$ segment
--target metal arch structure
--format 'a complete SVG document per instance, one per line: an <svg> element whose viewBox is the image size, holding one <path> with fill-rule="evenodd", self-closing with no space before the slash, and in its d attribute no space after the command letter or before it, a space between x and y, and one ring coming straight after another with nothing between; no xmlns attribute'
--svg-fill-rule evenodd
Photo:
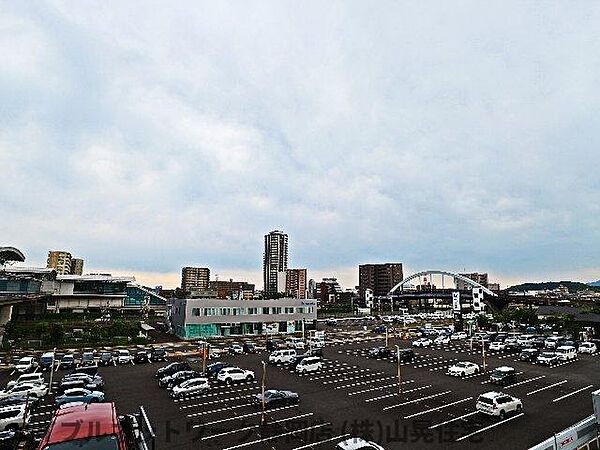
<svg viewBox="0 0 600 450"><path fill-rule="evenodd" d="M14 247L0 247L0 264L3 265L14 262L25 262L25 257L21 251Z"/></svg>
<svg viewBox="0 0 600 450"><path fill-rule="evenodd" d="M492 291L484 286L462 275L446 271L434 270L427 270L412 275L404 279L393 287L389 292L388 295L393 295L396 290L400 288L402 290L404 285L412 280L428 275L439 275L451 277L455 279L458 279L470 285L475 288L481 288L485 294L495 297L498 295Z"/></svg>

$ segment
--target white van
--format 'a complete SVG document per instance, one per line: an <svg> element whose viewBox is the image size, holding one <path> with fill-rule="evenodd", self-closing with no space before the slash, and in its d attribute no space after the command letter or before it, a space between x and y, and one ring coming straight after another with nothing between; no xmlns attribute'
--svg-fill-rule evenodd
<svg viewBox="0 0 600 450"><path fill-rule="evenodd" d="M566 361L574 359L577 357L577 351L575 347L571 346L558 346L560 347L556 348L555 352L558 357L558 359L562 361Z"/></svg>
<svg viewBox="0 0 600 450"><path fill-rule="evenodd" d="M303 359L297 364L296 369L297 373L315 372L321 370L322 366L321 358L317 357L308 357Z"/></svg>
<svg viewBox="0 0 600 450"><path fill-rule="evenodd" d="M269 356L269 363L276 364L287 364L294 361L297 355L296 350L294 349L286 349L284 350L277 350L273 352Z"/></svg>
<svg viewBox="0 0 600 450"><path fill-rule="evenodd" d="M303 339L299 338L291 337L286 340L286 344L288 348L297 349L297 350L301 350L305 348L305 343Z"/></svg>
<svg viewBox="0 0 600 450"><path fill-rule="evenodd" d="M310 338L308 342L308 343L309 348L322 348L325 346L325 342L324 339L320 338Z"/></svg>

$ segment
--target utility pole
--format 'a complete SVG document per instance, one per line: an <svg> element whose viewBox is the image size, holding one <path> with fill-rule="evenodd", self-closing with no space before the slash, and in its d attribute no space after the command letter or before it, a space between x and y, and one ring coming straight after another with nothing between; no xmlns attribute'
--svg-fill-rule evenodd
<svg viewBox="0 0 600 450"><path fill-rule="evenodd" d="M56 347L54 347L53 352L52 359L52 363L50 371L49 384L48 391L49 395L52 391L53 376L54 370L55 361Z"/></svg>
<svg viewBox="0 0 600 450"><path fill-rule="evenodd" d="M388 347L389 335L388 331L388 327L386 324L385 329L385 346Z"/></svg>
<svg viewBox="0 0 600 450"><path fill-rule="evenodd" d="M398 394L401 395L402 393L402 380L401 373L400 352L400 347L397 345L395 345L397 353L397 368L398 388Z"/></svg>
<svg viewBox="0 0 600 450"><path fill-rule="evenodd" d="M203 373L206 374L206 364L209 352L209 345L207 341L203 342Z"/></svg>
<svg viewBox="0 0 600 450"><path fill-rule="evenodd" d="M485 347L485 343L482 335L482 341L481 339L482 347L482 352L483 368L483 372L487 371L486 370L486 360Z"/></svg>
<svg viewBox="0 0 600 450"><path fill-rule="evenodd" d="M266 416L265 411L266 407L265 394L266 369L266 365L265 361L261 361L262 363L263 371L261 387L262 396L261 407L262 405L261 421L261 425L264 426L266 425Z"/></svg>

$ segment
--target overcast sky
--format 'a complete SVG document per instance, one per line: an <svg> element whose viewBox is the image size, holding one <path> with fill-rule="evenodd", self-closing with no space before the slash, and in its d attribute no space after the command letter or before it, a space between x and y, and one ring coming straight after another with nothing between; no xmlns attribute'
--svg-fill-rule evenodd
<svg viewBox="0 0 600 450"><path fill-rule="evenodd" d="M148 284L176 285L181 265L209 266L222 279L244 277L261 284L263 234L281 228L290 234L290 266L307 267L311 276L337 275L348 288L356 283L358 263L396 261L405 263L406 271L429 269L484 271L503 284L527 280L600 279L600 4L596 2L472 1L254 2L144 1L0 2L0 245L16 245L27 255L29 265L44 264L48 249L66 249L86 260L86 269L133 274Z"/></svg>

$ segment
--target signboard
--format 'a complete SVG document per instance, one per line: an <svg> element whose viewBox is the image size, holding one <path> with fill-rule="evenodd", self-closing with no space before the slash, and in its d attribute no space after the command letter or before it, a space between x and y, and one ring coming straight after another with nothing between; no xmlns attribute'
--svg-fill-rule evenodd
<svg viewBox="0 0 600 450"><path fill-rule="evenodd" d="M456 291L457 292L452 292L452 308L454 312L459 312L461 311L461 307L460 292Z"/></svg>
<svg viewBox="0 0 600 450"><path fill-rule="evenodd" d="M477 312L481 312L483 309L483 289L479 288L473 288L472 291L472 303L473 311Z"/></svg>

